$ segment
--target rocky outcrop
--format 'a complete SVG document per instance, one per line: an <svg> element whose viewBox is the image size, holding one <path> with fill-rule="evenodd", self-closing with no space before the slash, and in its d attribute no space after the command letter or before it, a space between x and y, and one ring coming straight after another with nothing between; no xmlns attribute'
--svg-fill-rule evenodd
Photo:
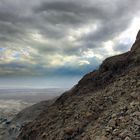
<svg viewBox="0 0 140 140"><path fill-rule="evenodd" d="M136 37L136 40L133 46L132 47L131 51L134 51L132 52L137 51L139 50L140 53L140 46L139 48L140 43L139 45L140 39L140 29Z"/></svg>
<svg viewBox="0 0 140 140"><path fill-rule="evenodd" d="M106 59L100 67L99 70L94 71L84 76L75 87L58 98L55 103L50 106L45 110L34 120L30 123L23 127L21 134L19 135L18 140L113 140L140 140L140 31L137 36L136 41L129 52L116 56L111 57Z"/></svg>

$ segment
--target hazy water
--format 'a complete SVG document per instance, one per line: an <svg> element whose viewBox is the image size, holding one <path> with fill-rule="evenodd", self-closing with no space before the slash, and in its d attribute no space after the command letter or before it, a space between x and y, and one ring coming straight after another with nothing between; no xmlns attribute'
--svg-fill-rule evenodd
<svg viewBox="0 0 140 140"><path fill-rule="evenodd" d="M36 89L53 88L70 88L74 86L81 78L80 76L72 76L66 77L62 76L58 77L9 77L3 76L5 77L0 77L0 89L4 88L5 89L24 89L22 88L27 89Z"/></svg>
<svg viewBox="0 0 140 140"><path fill-rule="evenodd" d="M61 95L66 89L50 88L52 89L0 89L0 118L1 116L5 116L7 117L13 114L13 115L17 113L24 108L36 103L44 100L48 100L56 97Z"/></svg>
<svg viewBox="0 0 140 140"><path fill-rule="evenodd" d="M32 102L34 103L35 101L35 103L40 101L45 100L51 99L57 96L59 96L66 90L68 89L51 88L49 89L0 89L0 100L20 100L26 102L30 102L28 103Z"/></svg>

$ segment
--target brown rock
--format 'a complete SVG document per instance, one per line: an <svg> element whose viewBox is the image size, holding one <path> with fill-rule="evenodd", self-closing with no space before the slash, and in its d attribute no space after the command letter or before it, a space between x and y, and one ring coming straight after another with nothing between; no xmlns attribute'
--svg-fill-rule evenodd
<svg viewBox="0 0 140 140"><path fill-rule="evenodd" d="M74 127L68 127L64 129L64 131L67 135L71 135L76 131Z"/></svg>
<svg viewBox="0 0 140 140"><path fill-rule="evenodd" d="M133 140L131 138L127 136L124 140Z"/></svg>
<svg viewBox="0 0 140 140"><path fill-rule="evenodd" d="M105 136L96 136L95 140L107 140L109 139Z"/></svg>
<svg viewBox="0 0 140 140"><path fill-rule="evenodd" d="M122 138L128 137L126 136L131 136L133 134L131 132L125 129L122 133L121 133L118 135Z"/></svg>
<svg viewBox="0 0 140 140"><path fill-rule="evenodd" d="M106 132L111 132L112 131L112 127L108 127L108 125L105 129Z"/></svg>
<svg viewBox="0 0 140 140"><path fill-rule="evenodd" d="M116 125L116 121L113 119L111 119L108 123L108 124L110 127L114 127L115 129Z"/></svg>
<svg viewBox="0 0 140 140"><path fill-rule="evenodd" d="M42 139L46 139L47 137L47 132L46 134L45 132L41 135Z"/></svg>
<svg viewBox="0 0 140 140"><path fill-rule="evenodd" d="M135 112L131 115L134 116L140 117L140 112L138 111Z"/></svg>
<svg viewBox="0 0 140 140"><path fill-rule="evenodd" d="M140 121L138 119L134 119L134 124L135 124L139 126L140 126Z"/></svg>
<svg viewBox="0 0 140 140"><path fill-rule="evenodd" d="M137 99L139 98L140 94L137 92L133 92L130 94L132 98Z"/></svg>
<svg viewBox="0 0 140 140"><path fill-rule="evenodd" d="M105 136L102 136L100 140L107 140L109 139Z"/></svg>
<svg viewBox="0 0 140 140"><path fill-rule="evenodd" d="M120 131L119 129L114 129L112 133L114 135L119 135Z"/></svg>
<svg viewBox="0 0 140 140"><path fill-rule="evenodd" d="M89 112L86 112L85 117L88 119L92 118L93 114Z"/></svg>

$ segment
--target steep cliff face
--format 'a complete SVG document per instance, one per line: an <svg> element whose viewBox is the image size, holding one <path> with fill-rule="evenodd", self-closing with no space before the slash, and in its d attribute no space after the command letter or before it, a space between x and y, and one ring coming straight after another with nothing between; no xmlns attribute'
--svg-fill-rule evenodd
<svg viewBox="0 0 140 140"><path fill-rule="evenodd" d="M69 91L65 93L52 105L48 107L35 120L24 127L21 133L18 138L18 140L113 140L111 139L118 140L139 140L140 138L140 31L137 36L136 41L129 52L117 56L111 57L106 59L97 71L94 71L84 76L79 82L76 86Z"/></svg>

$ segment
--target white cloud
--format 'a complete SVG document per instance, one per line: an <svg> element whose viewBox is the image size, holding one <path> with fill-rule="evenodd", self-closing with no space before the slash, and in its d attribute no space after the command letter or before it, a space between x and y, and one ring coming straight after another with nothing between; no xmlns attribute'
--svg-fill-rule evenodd
<svg viewBox="0 0 140 140"><path fill-rule="evenodd" d="M79 64L80 66L85 65L89 65L90 63L90 62L86 60L82 60L78 62L80 63Z"/></svg>

